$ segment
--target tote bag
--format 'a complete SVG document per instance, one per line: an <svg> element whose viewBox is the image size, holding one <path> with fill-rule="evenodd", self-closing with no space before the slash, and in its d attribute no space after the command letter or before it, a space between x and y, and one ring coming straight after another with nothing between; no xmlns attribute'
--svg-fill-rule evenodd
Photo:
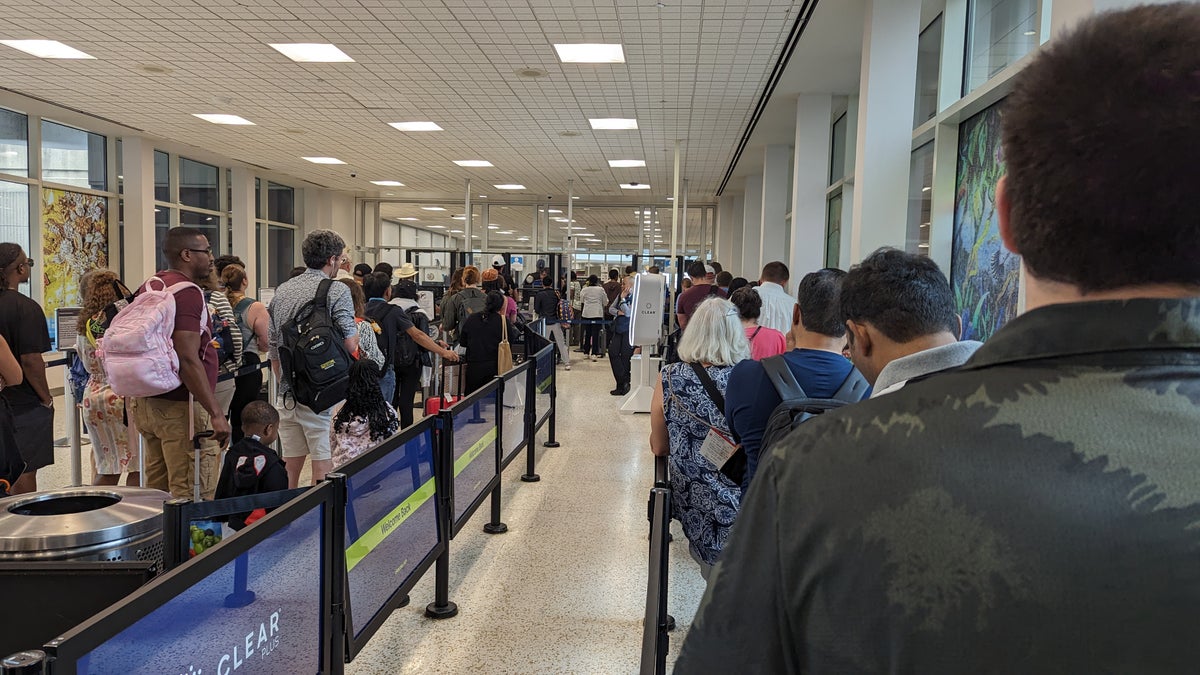
<svg viewBox="0 0 1200 675"><path fill-rule="evenodd" d="M513 368L513 359L510 344L508 340L508 333L507 329L508 321L505 317L501 316L502 326L502 339L498 346L497 359L497 376L503 376Z"/></svg>

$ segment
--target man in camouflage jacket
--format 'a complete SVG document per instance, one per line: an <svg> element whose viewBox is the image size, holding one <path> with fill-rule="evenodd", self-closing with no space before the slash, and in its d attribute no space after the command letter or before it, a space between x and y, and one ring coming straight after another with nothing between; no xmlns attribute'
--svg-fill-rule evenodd
<svg viewBox="0 0 1200 675"><path fill-rule="evenodd" d="M1021 73L1003 109L1006 177L997 188L996 203L1004 246L1024 257L1028 312L1001 329L960 369L807 422L770 452L745 501L676 664L676 673L865 673L1196 672L1200 667L1200 276L1200 222L1193 205L1200 131L1194 112L1200 86L1200 3L1141 7L1088 19L1069 35L1057 38Z"/></svg>

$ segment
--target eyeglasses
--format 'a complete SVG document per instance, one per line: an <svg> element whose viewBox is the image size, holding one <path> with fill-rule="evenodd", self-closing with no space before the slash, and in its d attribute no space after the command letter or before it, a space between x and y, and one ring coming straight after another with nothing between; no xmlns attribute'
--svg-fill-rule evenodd
<svg viewBox="0 0 1200 675"><path fill-rule="evenodd" d="M195 253L203 253L210 257L213 255L211 247L206 249L198 249L188 248L184 249Z"/></svg>
<svg viewBox="0 0 1200 675"><path fill-rule="evenodd" d="M34 267L35 263L33 259L31 258L27 258L25 262L23 263L26 267L31 269Z"/></svg>

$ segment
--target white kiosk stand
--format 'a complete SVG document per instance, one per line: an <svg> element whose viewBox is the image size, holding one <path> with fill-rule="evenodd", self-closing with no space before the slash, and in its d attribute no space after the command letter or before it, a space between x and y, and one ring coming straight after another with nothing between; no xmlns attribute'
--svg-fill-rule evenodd
<svg viewBox="0 0 1200 675"><path fill-rule="evenodd" d="M651 347L657 344L661 336L665 277L657 274L639 274L635 279L632 303L633 313L630 319L629 339L632 346L642 348L640 353L632 357L631 370L636 373L632 389L622 402L620 411L626 413L649 413L660 359L650 357Z"/></svg>

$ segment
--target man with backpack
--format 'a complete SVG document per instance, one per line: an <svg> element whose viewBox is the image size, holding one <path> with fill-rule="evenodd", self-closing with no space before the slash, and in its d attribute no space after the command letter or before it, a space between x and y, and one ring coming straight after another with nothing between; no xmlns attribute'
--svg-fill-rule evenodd
<svg viewBox="0 0 1200 675"><path fill-rule="evenodd" d="M729 427L745 454L745 469L740 478L744 494L749 489L767 444L790 432L793 423L802 422L821 410L866 398L870 386L842 354L846 332L839 303L840 289L845 272L829 268L807 274L800 282L791 331L795 348L784 354L759 361L748 360L738 363L730 375L728 391L733 393L726 398L726 417ZM828 405L829 399L837 399L839 403Z"/></svg>
<svg viewBox="0 0 1200 675"><path fill-rule="evenodd" d="M554 287L551 275L548 270L542 269L541 274L542 288L534 298L534 310L538 317L544 319L549 334L558 347L559 356L567 372L571 369L568 344L567 323L559 323L570 320L570 305ZM566 318L561 317L565 312Z"/></svg>
<svg viewBox="0 0 1200 675"><path fill-rule="evenodd" d="M716 274L715 270L701 260L695 260L688 266L687 272L693 283L693 286L680 294L676 302L676 314L678 326L681 331L685 329L691 315L697 306L709 297L713 296L726 298L724 291L714 283Z"/></svg>
<svg viewBox="0 0 1200 675"><path fill-rule="evenodd" d="M169 491L176 498L193 498L195 455L193 436L211 428L213 442L204 442L201 452L199 481L201 496L211 500L217 476L218 446L226 446L231 430L215 394L219 361L213 344L211 320L199 282L209 277L215 259L206 236L199 229L181 227L169 229L162 249L169 268L156 274L139 288L136 295L148 295L142 302L136 301L118 313L99 346L112 387L118 395L139 383L128 381L170 367L169 354L147 354L144 358L124 359L119 344L123 335L168 333L178 361L177 388L157 395L130 398L130 413L144 441L146 487ZM159 297L153 292L166 292L171 298L161 297L165 303L173 302L174 326L137 325L158 315L139 311Z"/></svg>
<svg viewBox="0 0 1200 675"><path fill-rule="evenodd" d="M428 365L426 353L433 352L450 361L457 361L459 356L444 343L438 344L428 334L428 319L416 304L404 308L390 303L392 296L390 276L383 272L374 272L363 277L363 289L367 299L366 316L380 326L379 344L384 356L384 371L380 379L380 385L384 400L393 404L399 414L401 429L413 424L413 401L420 382L422 368Z"/></svg>
<svg viewBox="0 0 1200 675"><path fill-rule="evenodd" d="M344 399L351 357L358 349L358 335L350 289L346 285L331 281L339 268L345 246L343 238L332 230L315 230L307 235L302 245L302 254L306 270L277 287L269 309L269 360L279 383L276 407L280 409L279 433L291 488L297 487L306 458L312 456L312 484L320 482L332 467L329 437L333 405Z"/></svg>

